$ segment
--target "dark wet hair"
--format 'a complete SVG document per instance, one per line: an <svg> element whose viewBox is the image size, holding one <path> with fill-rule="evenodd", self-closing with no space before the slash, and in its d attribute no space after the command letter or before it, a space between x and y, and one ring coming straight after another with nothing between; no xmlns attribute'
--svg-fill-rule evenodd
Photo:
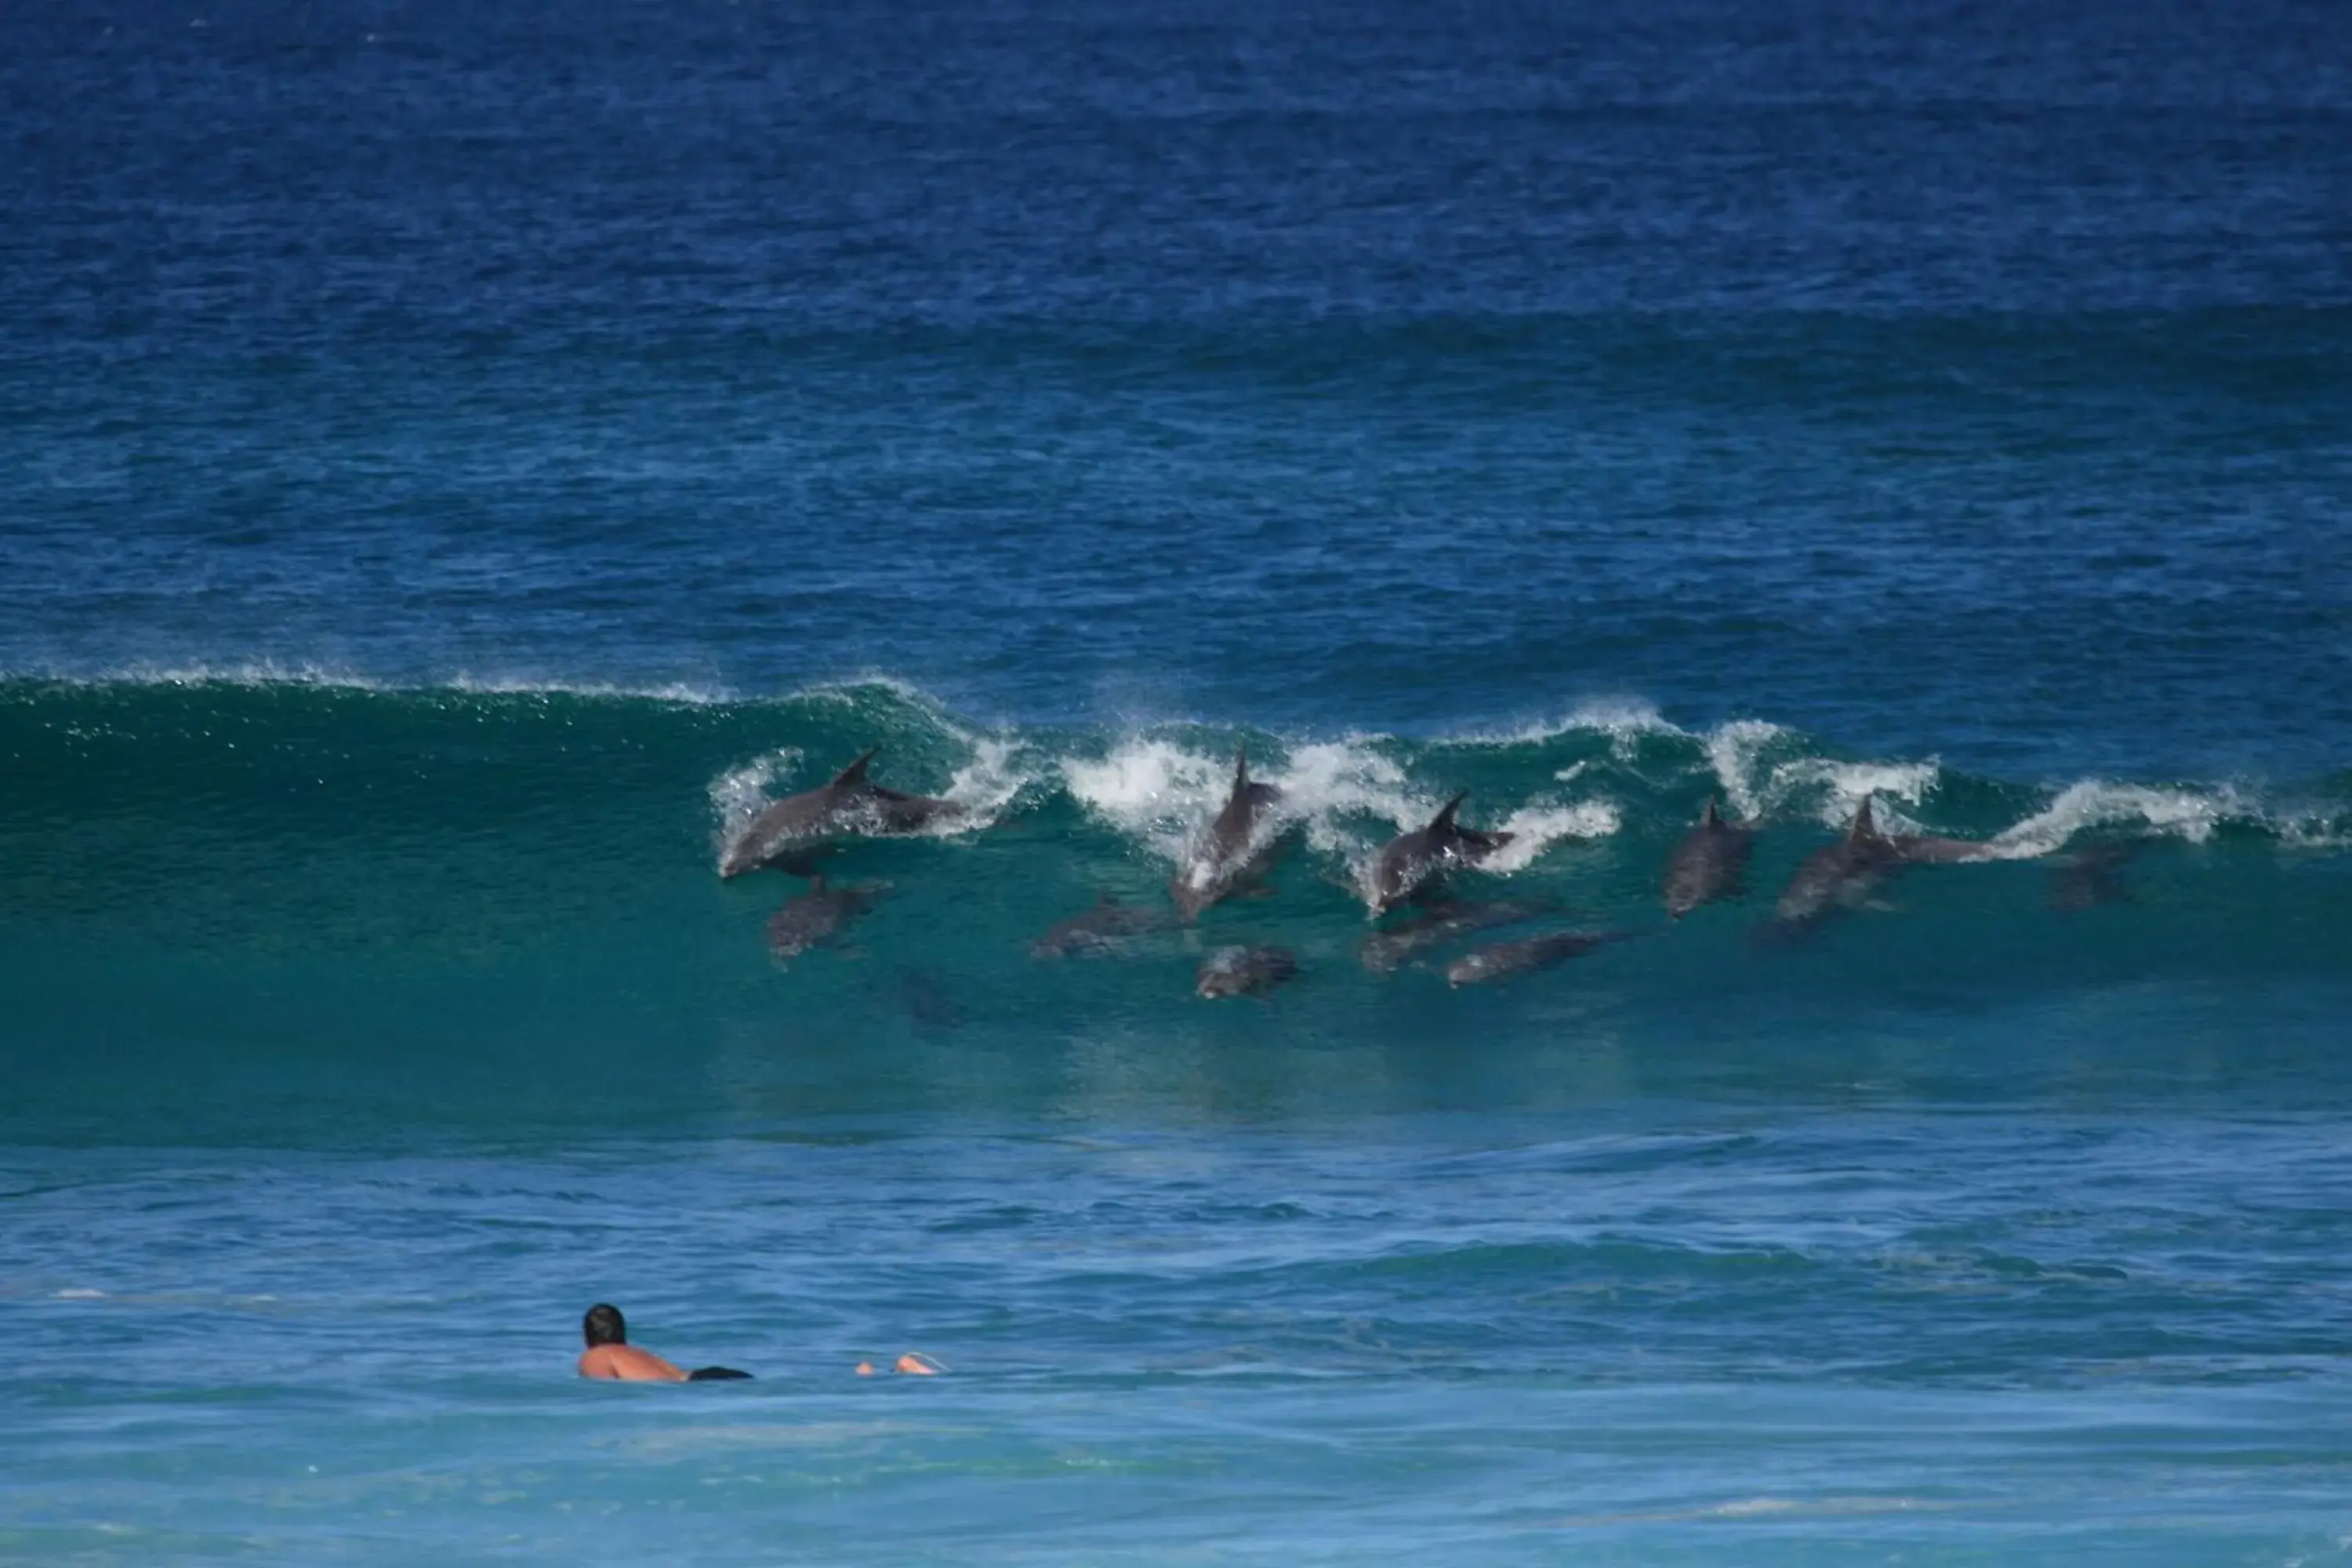
<svg viewBox="0 0 2352 1568"><path fill-rule="evenodd" d="M606 1344L626 1344L625 1321L620 1310L610 1304L599 1303L588 1310L583 1320L583 1331L586 1344L591 1348Z"/></svg>

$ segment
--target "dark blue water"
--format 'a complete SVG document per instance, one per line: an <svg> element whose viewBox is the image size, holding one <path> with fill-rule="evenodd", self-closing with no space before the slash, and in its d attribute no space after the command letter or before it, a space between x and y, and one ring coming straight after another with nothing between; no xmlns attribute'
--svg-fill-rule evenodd
<svg viewBox="0 0 2352 1568"><path fill-rule="evenodd" d="M2352 34L2331 5L1407 5L269 6L136 4L0 13L0 1323L1 1554L34 1561L520 1555L588 1560L2321 1563L2347 1554L2352 1037ZM1517 837L1462 893L1551 901L1550 921L1643 937L1492 988L1360 963L1371 856L1465 787L1470 820ZM758 806L880 743L877 777L967 807L952 830L842 849L835 879L889 886L835 946L779 963L761 937L792 878L714 876L718 847ZM1031 939L1106 891L1154 910L1242 743L1283 791L1292 850L1258 897L1092 958L1032 959ZM1869 799L1891 830L1967 840L1981 863L1916 866L1802 934L1769 924L1779 889ZM710 1391L575 1387L573 1323L609 1297L656 1348L763 1374ZM1710 795L1759 832L1748 897L1665 921L1659 864ZM1199 1001L1194 967L1224 942L1283 943L1302 973L1265 1000ZM927 1383L847 1375L913 1345L954 1368Z"/></svg>

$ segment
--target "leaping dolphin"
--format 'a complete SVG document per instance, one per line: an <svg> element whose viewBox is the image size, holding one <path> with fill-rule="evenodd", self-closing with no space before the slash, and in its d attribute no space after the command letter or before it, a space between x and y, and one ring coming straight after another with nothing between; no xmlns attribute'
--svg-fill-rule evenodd
<svg viewBox="0 0 2352 1568"><path fill-rule="evenodd" d="M1725 822L1719 815L1716 800L1710 797L1698 824L1687 832L1670 856L1664 876L1664 900L1669 916L1677 920L1701 905L1720 899L1738 896L1744 891L1744 869L1755 846L1752 827Z"/></svg>
<svg viewBox="0 0 2352 1568"><path fill-rule="evenodd" d="M1277 786L1252 781L1248 776L1245 750L1237 749L1235 774L1227 802L1213 823L1197 837L1170 885L1171 896L1186 922L1196 921L1201 911L1238 890L1263 874L1277 845L1275 839L1259 842L1258 830L1263 816L1284 797Z"/></svg>
<svg viewBox="0 0 2352 1568"><path fill-rule="evenodd" d="M1467 795L1466 791L1453 795L1424 827L1402 834L1385 846L1378 857L1370 879L1369 899L1375 913L1388 911L1412 898L1453 866L1475 866L1515 839L1511 832L1482 832L1460 826L1455 816Z"/></svg>
<svg viewBox="0 0 2352 1568"><path fill-rule="evenodd" d="M870 783L866 773L879 747L870 748L824 784L771 803L730 842L720 858L719 872L723 879L774 865L795 868L812 841L837 834L892 835L915 832L935 822L961 816L966 808L949 800L904 794Z"/></svg>

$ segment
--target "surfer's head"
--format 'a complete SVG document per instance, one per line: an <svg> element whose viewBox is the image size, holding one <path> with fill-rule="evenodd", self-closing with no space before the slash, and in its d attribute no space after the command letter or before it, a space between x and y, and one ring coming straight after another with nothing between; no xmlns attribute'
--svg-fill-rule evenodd
<svg viewBox="0 0 2352 1568"><path fill-rule="evenodd" d="M585 1344L591 1348L607 1344L625 1344L625 1323L622 1312L613 1305L599 1303L588 1310L583 1318L583 1329Z"/></svg>

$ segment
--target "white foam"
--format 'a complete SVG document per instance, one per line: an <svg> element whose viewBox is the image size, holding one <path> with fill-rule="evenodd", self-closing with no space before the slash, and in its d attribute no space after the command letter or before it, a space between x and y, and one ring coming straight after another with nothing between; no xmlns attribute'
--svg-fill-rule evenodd
<svg viewBox="0 0 2352 1568"><path fill-rule="evenodd" d="M326 666L304 662L288 663L264 658L212 663L161 664L139 661L90 672L47 668L6 672L8 678L49 680L78 686L152 686L193 687L218 685L254 688L283 686L373 691L398 690L397 685Z"/></svg>
<svg viewBox="0 0 2352 1568"><path fill-rule="evenodd" d="M1730 721L1718 726L1705 737L1705 747L1711 767L1722 787L1725 798L1736 816L1748 820L1763 814L1761 759L1764 751L1792 733L1777 724L1753 720Z"/></svg>
<svg viewBox="0 0 2352 1568"><path fill-rule="evenodd" d="M477 675L461 671L446 682L448 689L475 695L563 696L604 699L635 699L687 706L719 706L740 700L740 695L729 688L677 682L649 685L569 680L516 674Z"/></svg>
<svg viewBox="0 0 2352 1568"><path fill-rule="evenodd" d="M1362 740L1300 744L1291 752L1286 768L1269 779L1285 791L1279 812L1284 820L1304 822L1309 846L1318 852L1351 858L1362 843L1362 834L1348 830L1347 818L1369 816L1378 818L1403 831L1424 825L1445 803L1412 787L1400 764Z"/></svg>
<svg viewBox="0 0 2352 1568"><path fill-rule="evenodd" d="M967 738L972 752L971 761L954 771L943 797L965 807L965 816L940 820L927 830L942 836L967 831L992 821L1030 784L1042 776L1042 770L1023 767L1013 743L998 736L977 735Z"/></svg>
<svg viewBox="0 0 2352 1568"><path fill-rule="evenodd" d="M1704 739L1708 761L1733 814L1747 820L1803 810L1833 828L1846 826L1865 798L1875 798L1883 825L1894 831L1916 831L1918 826L1888 802L1919 805L1939 782L1942 769L1936 759L1915 762L1843 761L1813 755L1796 755L1772 761L1771 751L1798 738L1785 727L1761 721L1745 720L1722 723Z"/></svg>
<svg viewBox="0 0 2352 1568"><path fill-rule="evenodd" d="M2208 791L2123 784L2099 780L2084 780L2064 788L2043 810L1995 836L1988 844L1989 853L1998 858L2019 858L2049 854L2085 829L2121 824L2137 824L2151 831L2202 844L2223 820L2256 815L2233 787L2223 785Z"/></svg>
<svg viewBox="0 0 2352 1568"><path fill-rule="evenodd" d="M1459 744L1535 744L1574 733L1601 733L1611 738L1612 753L1626 761L1643 736L1685 736L1689 733L1664 718L1649 700L1633 696L1610 696L1581 700L1563 717L1537 721L1510 730L1481 731L1454 737Z"/></svg>
<svg viewBox="0 0 2352 1568"><path fill-rule="evenodd" d="M1917 831L1917 825L1885 803L1895 800L1917 806L1940 779L1940 763L1932 760L1916 763L1844 763L1815 757L1794 760L1773 771L1773 789L1784 799L1810 790L1820 792L1814 814L1824 825L1842 828L1849 824L1865 799L1876 800L1884 826L1897 831Z"/></svg>
<svg viewBox="0 0 2352 1568"><path fill-rule="evenodd" d="M1369 878L1380 849L1397 834L1423 826L1443 807L1448 795L1415 784L1378 736L1297 742L1281 759L1263 758L1252 776L1280 788L1284 797L1260 822L1258 843L1283 832L1300 830L1312 852L1340 864L1347 884L1371 903ZM1135 736L1123 741L1101 759L1068 758L1059 763L1064 784L1082 807L1173 865L1185 866L1199 835L1228 799L1233 774L1229 754L1193 750L1163 736ZM1521 803L1493 826L1516 837L1486 865L1504 875L1524 869L1561 839L1602 837L1619 831L1622 814L1612 801L1542 799ZM1193 866L1196 880L1213 880L1216 868Z"/></svg>
<svg viewBox="0 0 2352 1568"><path fill-rule="evenodd" d="M447 690L472 695L528 696L568 696L642 700L687 706L712 706L740 700L740 694L722 686L678 682L641 684L566 679L516 672L481 674L462 670L446 677L406 680L375 678L318 663L258 658L216 662L169 663L134 662L89 672L41 668L25 671L0 671L0 679L27 679L77 686L289 688L422 695Z"/></svg>
<svg viewBox="0 0 2352 1568"><path fill-rule="evenodd" d="M879 689L944 721L949 711L938 699L915 683L885 672L869 672L817 682L789 693L786 698L853 704L864 692Z"/></svg>
<svg viewBox="0 0 2352 1568"><path fill-rule="evenodd" d="M1230 790L1231 760L1192 752L1162 738L1135 737L1121 742L1101 759L1063 758L1058 768L1068 793L1085 808L1118 830L1139 839L1162 858L1176 862L1199 825L1213 817Z"/></svg>
<svg viewBox="0 0 2352 1568"><path fill-rule="evenodd" d="M1482 869L1500 874L1511 874L1526 868L1553 845L1564 839L1585 840L1608 837L1619 831L1622 815L1614 804L1602 798L1562 805L1533 803L1519 807L1503 820L1499 827L1515 835L1512 841L1484 861Z"/></svg>
<svg viewBox="0 0 2352 1568"><path fill-rule="evenodd" d="M771 799L769 790L777 778L800 763L803 753L797 748L786 747L769 752L738 767L721 772L708 786L709 798L719 826L714 851L722 854L724 846L738 837Z"/></svg>

